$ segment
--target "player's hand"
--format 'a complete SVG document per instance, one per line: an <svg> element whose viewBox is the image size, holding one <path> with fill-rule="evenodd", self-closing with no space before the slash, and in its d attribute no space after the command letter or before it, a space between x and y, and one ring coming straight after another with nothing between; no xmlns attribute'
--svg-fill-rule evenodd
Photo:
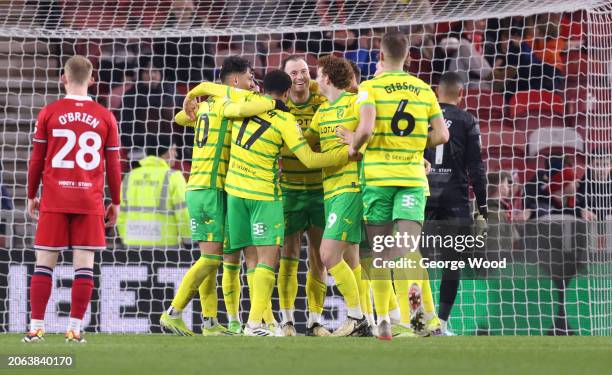
<svg viewBox="0 0 612 375"><path fill-rule="evenodd" d="M111 227L115 226L120 210L120 206L118 205L112 204L107 207L105 218L106 218L106 225L107 227Z"/></svg>
<svg viewBox="0 0 612 375"><path fill-rule="evenodd" d="M38 198L33 198L35 199L28 199L27 202L27 210L28 214L32 219L37 220L38 220L38 215L37 211L38 211L40 207L40 203Z"/></svg>
<svg viewBox="0 0 612 375"><path fill-rule="evenodd" d="M431 171L431 164L427 159L423 159L424 161L424 166L426 175L428 175Z"/></svg>
<svg viewBox="0 0 612 375"><path fill-rule="evenodd" d="M183 109L189 118L190 120L195 121L196 119L196 115L198 107L198 102L196 98L191 99L187 97L186 96L183 102Z"/></svg>
<svg viewBox="0 0 612 375"><path fill-rule="evenodd" d="M351 131L341 126L337 126L336 129L336 134L339 138L338 142L344 144L351 145L353 141L354 136L354 132Z"/></svg>
<svg viewBox="0 0 612 375"><path fill-rule="evenodd" d="M478 235L485 237L487 236L488 228L488 226L486 218L482 214L478 213L474 215L474 223L477 236Z"/></svg>
<svg viewBox="0 0 612 375"><path fill-rule="evenodd" d="M348 154L349 152L349 161L361 161L363 158L363 154L356 150L352 149L352 147L349 147Z"/></svg>

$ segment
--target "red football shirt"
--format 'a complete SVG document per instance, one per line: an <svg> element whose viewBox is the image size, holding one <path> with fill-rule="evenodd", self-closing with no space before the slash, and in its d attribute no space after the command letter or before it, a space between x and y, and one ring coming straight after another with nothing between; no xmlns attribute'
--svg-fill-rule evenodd
<svg viewBox="0 0 612 375"><path fill-rule="evenodd" d="M40 179L40 172L42 168L42 193L40 211L100 215L104 214L104 175L106 163L113 203L119 204L120 174L118 166L119 144L118 127L113 114L108 110L88 97L69 95L41 109L38 117L33 140L35 148L30 162L28 188L28 198L35 198ZM44 162L41 169L36 163L42 163L43 158Z"/></svg>

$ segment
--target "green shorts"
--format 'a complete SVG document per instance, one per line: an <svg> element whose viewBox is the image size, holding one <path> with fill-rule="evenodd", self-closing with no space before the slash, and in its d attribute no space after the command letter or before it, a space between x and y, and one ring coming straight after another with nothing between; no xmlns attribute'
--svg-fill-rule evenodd
<svg viewBox="0 0 612 375"><path fill-rule="evenodd" d="M229 240L229 230L228 217L226 214L225 223L224 239L223 244L223 253L226 254L231 254L237 251L241 250L241 248L237 248L235 249L231 248Z"/></svg>
<svg viewBox="0 0 612 375"><path fill-rule="evenodd" d="M325 225L324 220L325 216L324 211L323 190L305 190L283 189L283 205L285 225L285 234L290 235L299 231L303 231L311 226L316 226L322 229Z"/></svg>
<svg viewBox="0 0 612 375"><path fill-rule="evenodd" d="M326 223L323 235L324 238L355 243L360 243L362 238L361 233L362 228L361 223L363 212L363 204L362 197L360 192L345 192L328 199L324 200Z"/></svg>
<svg viewBox="0 0 612 375"><path fill-rule="evenodd" d="M284 240L284 229L282 201L267 201L255 200L237 197L228 194L227 202L228 206L227 214L229 231L229 245L228 249L238 250L248 246L259 246L282 245Z"/></svg>
<svg viewBox="0 0 612 375"><path fill-rule="evenodd" d="M215 189L202 189L200 190L190 190L186 192L186 201L191 223L192 240L196 241L213 242L224 242L224 231L226 211L226 194L224 191Z"/></svg>
<svg viewBox="0 0 612 375"><path fill-rule="evenodd" d="M424 213L426 201L425 191L425 187L402 187L380 186L366 186L363 187L364 219L367 224L380 225L384 224L397 220L409 220L418 222L422 224L424 220Z"/></svg>

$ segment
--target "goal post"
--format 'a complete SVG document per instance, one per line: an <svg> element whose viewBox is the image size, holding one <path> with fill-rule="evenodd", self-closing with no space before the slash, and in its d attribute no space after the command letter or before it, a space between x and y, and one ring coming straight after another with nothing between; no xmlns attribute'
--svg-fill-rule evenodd
<svg viewBox="0 0 612 375"><path fill-rule="evenodd" d="M153 0L27 2L23 0L0 1L0 182L3 190L0 220L0 332L20 332L27 328L29 276L34 266L33 237L36 223L26 217L27 162L31 151L31 136L39 109L63 95L59 81L62 62L77 52L94 61L96 82L89 93L118 115L123 145L124 171L137 157L136 148L146 131L166 132L180 136L182 163L177 166L188 172L193 135L171 123L186 91L203 80L216 80L223 58L239 54L250 61L258 81L268 70L278 68L282 59L294 53L305 57L314 78L318 58L329 53L352 59L359 65L363 79L371 78L385 29L399 29L406 34L410 43L409 72L435 86L441 73L454 68L468 81L462 106L478 118L487 173L506 171L512 176L514 190L506 214L512 219L511 238L500 239L498 243L511 244L512 266L500 278L466 278L462 281L450 322L452 329L460 334L548 335L562 310L571 332L582 335L612 335L612 219L603 213L589 223L565 218L549 221L520 219L524 202L530 196L527 187L546 166L552 154L566 158L586 184L584 209L597 211L602 202L612 202L612 183L594 172L594 167L612 159L612 7L607 0L252 0L252 1L153 1ZM96 257L96 290L84 324L88 332L139 333L161 332L159 318L172 299L180 280L198 253L197 250L175 249L133 250L124 248L114 232L108 232L108 249ZM47 312L47 330L61 332L65 328L72 280L71 254L64 254L54 272L54 289ZM580 263L576 274L561 285L540 267L546 258L539 241L534 246L529 239L541 238L544 231L559 240L560 247L551 250L564 256L562 263ZM149 61L161 72L160 92L126 108L124 97L138 94L137 87L143 79L141 71ZM330 278L323 323L334 329L347 313L339 292ZM306 320L305 278L307 266L303 258L299 267L299 289L295 317L300 331ZM197 332L201 319L197 298L189 306L186 320ZM472 52L462 64L457 59L457 46L466 40ZM243 280L241 311L248 312L248 288ZM220 321L225 321L219 270L218 301ZM527 66L522 59L528 45L536 61ZM437 304L439 280L433 273L431 282ZM539 37L545 42L539 49L530 38ZM566 261L580 246L581 256ZM276 291L273 297L274 311L279 312ZM583 245L565 237L585 238Z"/></svg>

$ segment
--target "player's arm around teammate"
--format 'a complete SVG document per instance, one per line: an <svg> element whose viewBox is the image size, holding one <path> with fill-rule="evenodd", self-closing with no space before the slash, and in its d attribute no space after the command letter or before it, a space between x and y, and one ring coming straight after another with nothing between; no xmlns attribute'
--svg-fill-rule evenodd
<svg viewBox="0 0 612 375"><path fill-rule="evenodd" d="M367 321L362 311L360 298L361 276L361 269L358 246L361 241L361 224L363 206L359 184L358 167L357 162L349 161L346 165L323 168L323 180L326 223L320 250L322 262L334 279L345 300L348 310L347 320L332 334L336 336L367 336L371 335ZM317 135L323 152L338 148L346 148L346 146L338 143L334 128L341 125L353 131L358 123L357 108L355 104L357 96L346 91L352 82L353 74L351 66L346 60L331 56L327 56L319 60L317 82L321 91L328 99L319 109L311 121L308 131Z"/></svg>
<svg viewBox="0 0 612 375"><path fill-rule="evenodd" d="M185 275L167 312L163 314L160 323L166 328L180 335L193 335L182 320L181 313L194 294L195 289L199 289L203 312L204 322L203 333L209 335L225 334L225 330L218 324L217 317L216 274L222 259L224 260L224 273L223 283L231 297L225 299L230 324L229 328L232 333L240 333L238 310L240 294L239 270L240 266L240 253L230 254L224 259L223 248L225 234L226 208L226 195L224 191L225 177L229 160L229 147L231 135L231 127L223 115L224 96L245 97L254 86L253 77L249 63L240 57L232 56L224 61L221 72L222 85L206 82L199 85L188 93L183 109L174 118L179 125L195 127L192 167L187 188L186 200L191 219L192 239L199 242L201 256ZM208 100L199 104L192 99L202 95L210 95ZM270 105L270 99L262 103L251 102L251 107L247 106L245 110L258 105Z"/></svg>
<svg viewBox="0 0 612 375"><path fill-rule="evenodd" d="M305 165L318 168L346 163L348 156L346 150L339 149L326 153L315 153L309 148L295 119L288 111L273 110L251 118L234 121L230 157L230 165L226 182L226 190L228 194L228 214L230 245L233 249L256 245L258 263L253 275L254 293L251 299L251 310L244 334L258 336L267 336L272 333L261 325L262 314L269 302L274 285L280 245L283 239L284 225L282 218L282 195L279 190L278 163L281 149L285 144ZM267 74L264 80L265 93L286 102L291 84L290 78L283 71L274 71ZM224 108L230 109L233 104L229 102Z"/></svg>
<svg viewBox="0 0 612 375"><path fill-rule="evenodd" d="M367 142L362 171L364 212L369 240L391 236L397 233L414 238L420 234L423 219L427 188L427 181L423 164L423 150L427 147L446 142L448 135L435 95L427 84L403 71L403 64L407 56L407 41L403 33L391 32L383 36L381 56L381 73L371 80L361 83L358 95L360 106L360 123L354 135L343 140L350 145L350 154L354 154ZM376 269L377 274L371 281L379 323L378 328L379 338L391 339L391 330L388 305L393 288L390 269ZM417 255L419 249L395 245L383 250L378 257L387 260L403 256L409 251ZM401 302L407 302L409 282L407 277L395 278L395 287ZM425 288L429 282L418 282L423 284L423 294L431 294ZM426 273L411 278L422 280L426 279ZM420 292L415 295L414 300L420 299ZM428 124L433 128L428 136ZM433 304L428 305L434 315Z"/></svg>
<svg viewBox="0 0 612 375"><path fill-rule="evenodd" d="M326 336L330 333L320 324L327 288L326 282L327 272L320 259L319 251L324 225L324 210L321 171L317 169L307 169L286 147L282 152L283 172L281 178L281 184L283 191L283 206L286 224L284 245L281 250L281 255L278 284L280 308L282 318L283 332L287 335L295 335L294 318L294 305L298 290L297 273L303 235L306 232L308 268L305 287L308 309L307 336ZM316 83L310 79L309 67L302 56L289 56L282 62L281 69L290 76L292 83L288 103L291 112L295 117L302 130L306 130L314 114L320 105L327 100L318 90Z"/></svg>

